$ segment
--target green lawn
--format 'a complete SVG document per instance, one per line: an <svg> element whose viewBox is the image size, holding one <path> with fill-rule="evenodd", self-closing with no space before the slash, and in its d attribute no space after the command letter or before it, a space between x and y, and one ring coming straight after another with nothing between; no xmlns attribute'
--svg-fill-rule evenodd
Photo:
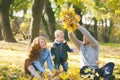
<svg viewBox="0 0 120 80"><path fill-rule="evenodd" d="M24 70L23 65L25 57L26 59L27 53L27 49L28 47L27 42L12 43L8 43L3 41L0 41L0 80L29 80L30 78L29 76L24 74ZM107 44L101 43L100 46L100 56L99 60L100 60L99 66L101 67L102 66L108 62L114 62L115 64L114 75L116 76L116 80L120 80L120 44L115 44L111 43ZM75 78L78 79L79 75L78 76L79 72L79 53L69 53L69 61L68 59L69 65L69 76L71 80L75 80ZM73 44L69 43L69 45L73 48L74 48ZM49 41L48 46L49 49L51 45L51 44ZM46 71L49 72L49 70ZM48 75L48 73L45 74ZM46 80L48 80L47 77Z"/></svg>

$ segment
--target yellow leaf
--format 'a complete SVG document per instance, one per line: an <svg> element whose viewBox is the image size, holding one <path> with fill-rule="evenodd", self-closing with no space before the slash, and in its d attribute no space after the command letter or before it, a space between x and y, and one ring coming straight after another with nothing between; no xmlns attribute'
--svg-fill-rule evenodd
<svg viewBox="0 0 120 80"><path fill-rule="evenodd" d="M65 73L61 73L60 78L64 80L68 79L69 76L68 73L64 72Z"/></svg>
<svg viewBox="0 0 120 80"><path fill-rule="evenodd" d="M62 10L60 14L62 19L63 19L64 23L63 22L64 26L63 27L69 31L72 32L77 29L79 21L80 21L80 16L76 14L73 8L68 8L70 9L66 9Z"/></svg>
<svg viewBox="0 0 120 80"><path fill-rule="evenodd" d="M90 72L92 70L89 68L87 68L83 71L86 73Z"/></svg>

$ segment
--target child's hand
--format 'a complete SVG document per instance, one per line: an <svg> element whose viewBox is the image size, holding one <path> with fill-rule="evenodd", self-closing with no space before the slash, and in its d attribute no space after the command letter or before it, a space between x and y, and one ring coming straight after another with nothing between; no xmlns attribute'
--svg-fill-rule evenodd
<svg viewBox="0 0 120 80"><path fill-rule="evenodd" d="M55 56L52 56L52 60L56 59L55 58Z"/></svg>
<svg viewBox="0 0 120 80"><path fill-rule="evenodd" d="M79 54L79 50L75 48L74 47L73 52Z"/></svg>

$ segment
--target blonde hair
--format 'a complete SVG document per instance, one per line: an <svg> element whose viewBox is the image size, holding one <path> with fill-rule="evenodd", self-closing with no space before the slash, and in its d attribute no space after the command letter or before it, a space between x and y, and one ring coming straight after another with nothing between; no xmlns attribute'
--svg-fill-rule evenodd
<svg viewBox="0 0 120 80"><path fill-rule="evenodd" d="M64 32L61 30L56 30L54 34L56 39L57 37L61 36L64 36Z"/></svg>

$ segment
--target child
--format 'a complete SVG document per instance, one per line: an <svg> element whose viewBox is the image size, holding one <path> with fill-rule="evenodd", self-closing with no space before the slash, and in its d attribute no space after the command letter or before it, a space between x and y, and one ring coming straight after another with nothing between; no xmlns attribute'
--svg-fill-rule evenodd
<svg viewBox="0 0 120 80"><path fill-rule="evenodd" d="M55 69L59 69L60 65L61 64L63 68L64 71L66 72L68 69L68 61L67 63L68 56L67 51L72 52L73 52L73 49L70 49L65 40L64 39L64 35L63 31L59 30L56 30L54 34L55 38L55 40L53 44L53 47L51 49L51 55L54 62L55 68Z"/></svg>
<svg viewBox="0 0 120 80"><path fill-rule="evenodd" d="M49 51L47 48L45 39L42 37L36 37L33 41L28 52L29 53L27 58L25 60L24 67L26 74L29 73L27 74L31 74L41 80L41 76L39 74L36 70L40 71L41 73L45 73L44 63L47 62L48 67L54 74L54 70L55 71L53 66L51 60L50 56Z"/></svg>

